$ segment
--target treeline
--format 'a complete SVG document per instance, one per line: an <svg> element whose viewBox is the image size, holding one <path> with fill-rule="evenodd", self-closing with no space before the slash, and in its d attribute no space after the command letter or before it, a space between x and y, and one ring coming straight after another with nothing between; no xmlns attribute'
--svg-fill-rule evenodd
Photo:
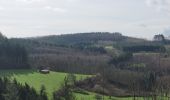
<svg viewBox="0 0 170 100"><path fill-rule="evenodd" d="M88 54L74 51L75 52L69 51L64 52L64 49L63 52L58 53L60 54L53 54L55 53L49 54L46 53L42 54L35 54L30 56L31 64L32 67L35 68L43 66L48 67L53 70L61 72L68 72L77 73L92 74L97 73L98 70L102 67L108 66L107 63L110 59L110 57L106 55L96 54L91 54L93 53Z"/></svg>
<svg viewBox="0 0 170 100"><path fill-rule="evenodd" d="M33 88L29 86L29 85L25 83L25 85L22 85L15 80L11 81L7 78L0 78L0 100L48 100L45 88L43 85L39 93Z"/></svg>
<svg viewBox="0 0 170 100"><path fill-rule="evenodd" d="M0 69L14 69L25 68L29 68L28 59L27 52L25 48L25 47L22 46L14 43L9 40L4 36L1 33L0 35Z"/></svg>
<svg viewBox="0 0 170 100"><path fill-rule="evenodd" d="M131 53L124 53L120 55L119 56L113 57L112 58L109 62L109 64L114 64L116 66L120 63L125 62L131 59L132 57L133 59L133 54Z"/></svg>
<svg viewBox="0 0 170 100"><path fill-rule="evenodd" d="M107 53L107 52L104 47L98 46L94 46L94 44L90 43L81 43L77 44L70 48L74 48L80 50L84 52L88 52L97 53L103 54Z"/></svg>
<svg viewBox="0 0 170 100"><path fill-rule="evenodd" d="M74 34L58 35L48 36L36 38L32 38L32 40L36 40L40 42L47 43L55 44L59 46L65 46L67 47L70 46L68 47L73 46L71 47L81 44L93 44L98 42L99 41L120 41L124 39L126 39L126 37L124 36L122 36L122 34L117 32L113 33L105 32L92 32L90 33L80 33Z"/></svg>
<svg viewBox="0 0 170 100"><path fill-rule="evenodd" d="M160 45L134 45L130 46L125 46L123 47L123 51L128 52L139 52L143 51L150 52L165 52L166 50L164 46Z"/></svg>
<svg viewBox="0 0 170 100"><path fill-rule="evenodd" d="M82 81L77 84L76 85L81 88L92 92L98 92L96 93L107 95L111 97L112 96L129 97L133 97L133 100L137 100L139 96L140 100L143 96L144 100L165 100L169 98L170 96L169 91L170 93L170 83L169 85L170 80L170 76L161 76L157 74L157 73L153 71L141 72L127 70L123 70L111 67L108 67L103 70L103 71L94 78L86 79Z"/></svg>

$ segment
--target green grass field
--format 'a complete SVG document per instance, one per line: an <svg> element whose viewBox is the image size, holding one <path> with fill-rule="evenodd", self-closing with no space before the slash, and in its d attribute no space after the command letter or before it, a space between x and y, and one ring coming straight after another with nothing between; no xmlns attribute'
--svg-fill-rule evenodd
<svg viewBox="0 0 170 100"><path fill-rule="evenodd" d="M95 93L89 93L90 95L83 95L83 94L78 94L77 92L76 97L77 100L96 100L95 97L97 95ZM104 100L134 100L134 98L131 97L112 97L110 98L109 96L104 96L105 97L101 96L102 98L104 98ZM135 100L144 100L144 98L143 97L139 97L135 99ZM164 100L168 100L168 99L164 99ZM149 99L149 100L152 100L152 99ZM103 99L102 99L103 100ZM148 99L147 100L148 100Z"/></svg>
<svg viewBox="0 0 170 100"><path fill-rule="evenodd" d="M62 83L67 74L67 73L54 72L50 72L50 74L42 74L38 72L31 70L1 70L0 72L0 76L6 76L11 78L15 78L18 82L23 84L24 85L26 83L31 86L35 88L38 92L43 84L46 88L46 91L48 95L51 99L52 96L52 93L58 89L60 88L60 86ZM89 75L78 75L77 73L76 78L77 76L77 80L83 79L89 77Z"/></svg>
<svg viewBox="0 0 170 100"><path fill-rule="evenodd" d="M16 80L24 85L26 83L31 86L35 88L38 92L40 89L41 85L44 85L46 88L46 92L47 92L50 99L52 98L52 93L58 89L59 89L60 85L62 84L64 79L67 74L67 73L54 72L50 72L50 74L42 74L37 72L33 70L0 70L0 76L4 76L9 77L12 79L14 79L15 78ZM77 100L95 100L95 95L97 94L93 93L90 93L89 91L89 95L85 95L77 93L75 93ZM133 100L131 97L121 98L113 97L110 99L109 98L108 96L103 97L106 98L103 100ZM83 75L77 74L76 77L77 75L77 80L83 79L91 76L89 75ZM137 98L139 99L135 99L138 100L145 100L142 98ZM168 99L163 99L166 100Z"/></svg>

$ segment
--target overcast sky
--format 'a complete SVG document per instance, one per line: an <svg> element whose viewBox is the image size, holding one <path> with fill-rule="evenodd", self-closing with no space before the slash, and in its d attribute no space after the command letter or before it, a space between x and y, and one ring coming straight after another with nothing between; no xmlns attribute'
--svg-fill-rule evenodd
<svg viewBox="0 0 170 100"><path fill-rule="evenodd" d="M134 36L145 38L151 38L155 34L162 33L170 35L170 0L0 0L0 31L8 37L24 37L37 36L57 34L62 34L80 32L96 32L100 31L105 32L120 32L125 35Z"/></svg>

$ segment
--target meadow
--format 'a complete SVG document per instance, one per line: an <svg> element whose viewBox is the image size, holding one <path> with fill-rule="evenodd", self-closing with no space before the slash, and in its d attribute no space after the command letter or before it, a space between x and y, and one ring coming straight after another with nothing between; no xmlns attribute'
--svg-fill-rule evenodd
<svg viewBox="0 0 170 100"><path fill-rule="evenodd" d="M50 74L42 74L34 70L0 70L0 76L4 76L13 79L15 78L18 82L24 85L26 83L32 87L34 87L38 92L43 84L46 88L46 91L50 100L51 100L52 96L52 93L60 88L61 84L62 84L64 79L67 75L67 73L55 72L51 71ZM77 100L95 100L96 93L87 92L90 94L88 95L77 93L75 93ZM104 96L104 100L133 100L132 97L126 97L122 98L114 97L109 98L109 96ZM75 74L78 81L79 80L84 79L88 77L90 77L90 75L87 75ZM143 98L138 98L138 100L143 100Z"/></svg>
<svg viewBox="0 0 170 100"><path fill-rule="evenodd" d="M52 93L60 88L61 84L63 83L64 79L67 75L67 73L55 72L52 71L48 74L42 74L34 70L1 70L0 72L0 76L5 76L10 78L13 79L15 78L18 82L24 85L26 83L32 87L33 87L38 91L40 91L41 86L44 85L46 87L46 91L50 99L51 97L52 99ZM84 75L76 74L76 79L79 80L89 77L89 75Z"/></svg>

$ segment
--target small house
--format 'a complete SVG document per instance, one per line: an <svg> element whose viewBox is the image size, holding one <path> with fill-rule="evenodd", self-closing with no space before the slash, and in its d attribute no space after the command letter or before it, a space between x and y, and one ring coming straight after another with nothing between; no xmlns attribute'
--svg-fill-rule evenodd
<svg viewBox="0 0 170 100"><path fill-rule="evenodd" d="M48 67L43 66L39 66L38 68L38 72L42 73L43 74L49 74L50 72L50 68Z"/></svg>
<svg viewBox="0 0 170 100"><path fill-rule="evenodd" d="M40 73L45 74L49 74L50 72L50 70L46 69L42 69L44 70L39 70Z"/></svg>

